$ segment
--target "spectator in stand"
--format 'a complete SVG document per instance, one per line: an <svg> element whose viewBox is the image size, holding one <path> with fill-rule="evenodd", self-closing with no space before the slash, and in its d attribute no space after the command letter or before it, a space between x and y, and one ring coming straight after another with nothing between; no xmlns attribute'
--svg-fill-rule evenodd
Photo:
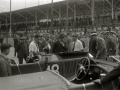
<svg viewBox="0 0 120 90"><path fill-rule="evenodd" d="M73 41L70 45L70 51L83 51L83 45L81 41L79 40L78 39L78 35L77 34L73 34L72 37L73 37Z"/></svg>
<svg viewBox="0 0 120 90"><path fill-rule="evenodd" d="M59 36L59 40L57 41L53 44L52 53L54 53L67 52L68 50L67 46L66 48L65 39L65 35L61 33Z"/></svg>

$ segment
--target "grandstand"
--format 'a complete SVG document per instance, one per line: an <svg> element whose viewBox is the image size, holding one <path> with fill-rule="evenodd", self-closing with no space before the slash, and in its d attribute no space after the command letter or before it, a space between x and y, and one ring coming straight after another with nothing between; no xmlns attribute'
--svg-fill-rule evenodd
<svg viewBox="0 0 120 90"><path fill-rule="evenodd" d="M25 34L42 33L52 33L65 31L68 32L78 32L87 30L90 31L94 28L98 29L99 30L98 28L102 28L101 29L105 27L107 29L106 27L114 27L112 28L118 27L120 26L119 21L120 23L120 8L119 3L120 5L120 0L66 0L64 1L53 3L27 8L14 11L12 11L12 32L13 34L19 31L19 32L22 31L27 33ZM8 33L10 26L10 12L3 12L5 13L0 13L0 27L1 33Z"/></svg>

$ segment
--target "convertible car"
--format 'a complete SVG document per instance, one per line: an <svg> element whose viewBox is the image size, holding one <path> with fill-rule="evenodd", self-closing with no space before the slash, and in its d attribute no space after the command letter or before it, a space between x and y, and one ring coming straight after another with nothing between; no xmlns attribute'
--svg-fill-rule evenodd
<svg viewBox="0 0 120 90"><path fill-rule="evenodd" d="M6 81L9 88L11 86L11 89L8 89L8 88L3 86L3 84L0 84L2 86L0 87L7 88L2 90L54 90L52 89L57 90L102 90L102 89L101 85L92 82L97 79L101 79L103 77L109 72L117 66L118 66L120 60L113 56L109 57L106 61L102 60L95 59L91 58L88 52L72 52L70 53L63 53L48 55L42 55L42 60L34 62L35 63L19 64L15 64L11 65L12 73L13 76L9 77L2 78L2 80L0 81L4 81L5 79L5 82L1 82L2 83L6 83ZM118 86L119 79L116 79L114 82L114 89L117 90ZM16 83L15 84L15 87L13 86L14 84L10 83L8 84L7 80L10 82ZM60 77L60 79L56 79L56 77ZM21 86L23 84L25 84L23 88ZM60 86L59 85L64 85L62 86L58 87ZM43 77L44 79L44 80L42 79ZM17 83L14 82L19 82ZM61 79L62 77L62 81ZM58 85L56 85L57 83ZM21 82L21 85L20 84ZM49 88L51 89L48 89Z"/></svg>
<svg viewBox="0 0 120 90"><path fill-rule="evenodd" d="M0 89L3 90L102 90L101 86L97 84L90 82L92 83L80 84L75 84L70 82L66 79L57 73L56 73L52 71L47 71L43 72L39 72L30 74L19 75L8 77L0 78Z"/></svg>

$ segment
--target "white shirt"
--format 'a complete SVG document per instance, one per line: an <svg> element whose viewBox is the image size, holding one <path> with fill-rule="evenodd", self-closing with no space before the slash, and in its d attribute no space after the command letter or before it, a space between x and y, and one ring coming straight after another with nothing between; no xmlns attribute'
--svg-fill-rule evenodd
<svg viewBox="0 0 120 90"><path fill-rule="evenodd" d="M29 46L29 52L33 51L31 52L35 51L33 52L39 52L39 49L38 44L35 43L35 41L32 41ZM32 56L33 58L33 53Z"/></svg>
<svg viewBox="0 0 120 90"><path fill-rule="evenodd" d="M73 43L72 47L73 46L72 48L74 47L74 52L75 51L81 51L83 49L83 45L81 41L77 39L77 41L75 43L75 48L74 45L74 42L71 43Z"/></svg>

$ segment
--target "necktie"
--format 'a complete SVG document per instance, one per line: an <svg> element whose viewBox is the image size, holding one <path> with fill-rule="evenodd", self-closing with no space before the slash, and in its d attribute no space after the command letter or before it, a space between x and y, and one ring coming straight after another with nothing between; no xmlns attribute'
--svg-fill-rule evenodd
<svg viewBox="0 0 120 90"><path fill-rule="evenodd" d="M75 42L74 42L72 51L74 51L75 46Z"/></svg>
<svg viewBox="0 0 120 90"><path fill-rule="evenodd" d="M37 52L39 52L39 48L37 43L36 45L37 49Z"/></svg>

